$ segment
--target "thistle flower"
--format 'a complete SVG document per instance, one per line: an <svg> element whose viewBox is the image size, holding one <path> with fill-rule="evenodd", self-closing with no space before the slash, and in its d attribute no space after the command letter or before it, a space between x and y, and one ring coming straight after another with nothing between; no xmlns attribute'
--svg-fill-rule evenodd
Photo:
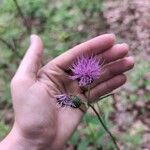
<svg viewBox="0 0 150 150"><path fill-rule="evenodd" d="M85 86L91 84L94 80L98 79L100 75L101 67L99 62L96 57L92 56L90 57L84 56L82 56L77 59L77 60L70 68L73 73L73 74L70 78L73 80L79 80L79 86Z"/></svg>
<svg viewBox="0 0 150 150"><path fill-rule="evenodd" d="M66 94L62 94L60 95L56 95L55 97L57 101L58 104L62 107L69 106L73 108L79 108L81 104L80 101L80 99L76 96L71 96Z"/></svg>

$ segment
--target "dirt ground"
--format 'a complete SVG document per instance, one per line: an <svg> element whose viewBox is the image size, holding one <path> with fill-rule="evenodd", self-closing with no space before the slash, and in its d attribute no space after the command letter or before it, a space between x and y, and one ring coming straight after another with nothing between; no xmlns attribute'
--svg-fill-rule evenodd
<svg viewBox="0 0 150 150"><path fill-rule="evenodd" d="M108 31L113 32L117 35L119 41L128 43L130 48L130 52L129 53L135 57L135 63L142 62L148 62L150 67L150 24L150 0L144 0L141 1L137 0L115 0L117 1L108 0L105 4L106 10L104 13L104 17L106 21L109 26ZM112 119L115 121L118 126L118 131L123 132L129 130L129 134L133 135L135 131L140 128L144 128L143 133L141 138L142 142L141 148L134 148L137 149L150 150L150 101L149 96L145 102L144 98L144 94L145 95L150 93L150 85L147 84L146 86L142 83L144 82L148 83L150 79L150 71L141 76L139 82L141 82L136 90L131 89L129 83L132 79L123 87L123 90L127 92L126 96L125 101L120 101L121 97L119 95L114 98L114 106L117 111L112 115ZM136 102L132 104L133 103L129 103L130 97L133 93L137 96L136 98ZM139 69L135 64L135 70ZM144 112L141 111L144 110Z"/></svg>

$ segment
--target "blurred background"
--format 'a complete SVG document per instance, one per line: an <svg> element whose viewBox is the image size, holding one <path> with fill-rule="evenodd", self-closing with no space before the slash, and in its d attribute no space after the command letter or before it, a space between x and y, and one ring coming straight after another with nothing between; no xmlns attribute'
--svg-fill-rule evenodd
<svg viewBox="0 0 150 150"><path fill-rule="evenodd" d="M44 52L44 63L62 53L75 45L101 34L113 32L117 37L117 42L125 42L129 44L130 48L130 55L134 56L136 64L133 70L128 73L128 82L120 89L116 92L115 96L111 97L99 102L100 114L102 117L104 122L117 139L118 144L121 150L150 150L150 1L148 0L65 0L0 0L0 140L2 140L9 131L12 126L14 118L9 87L11 79L13 76L29 44L29 34L34 33L40 35L44 42L45 47ZM82 122L69 142L67 146L69 150L113 150L115 149L111 140L99 123L93 112L89 109L89 113L86 114Z"/></svg>

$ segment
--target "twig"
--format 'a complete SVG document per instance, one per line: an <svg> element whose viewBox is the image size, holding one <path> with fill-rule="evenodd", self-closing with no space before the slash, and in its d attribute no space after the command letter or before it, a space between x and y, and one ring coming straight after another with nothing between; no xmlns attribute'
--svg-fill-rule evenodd
<svg viewBox="0 0 150 150"><path fill-rule="evenodd" d="M118 108L116 104L117 104L118 100L116 96L117 95L113 95L112 97L113 101L113 108L114 106L115 110L118 110Z"/></svg>
<svg viewBox="0 0 150 150"><path fill-rule="evenodd" d="M30 36L31 33L31 23L30 25L23 13L19 5L17 0L13 0L18 11L18 12L22 19L25 25L27 31Z"/></svg>
<svg viewBox="0 0 150 150"><path fill-rule="evenodd" d="M8 42L2 38L0 36L0 41L4 44L13 52L20 58L21 58L21 56L19 52L17 51L16 50L13 46L13 45Z"/></svg>
<svg viewBox="0 0 150 150"><path fill-rule="evenodd" d="M10 49L13 51L15 51L14 47L9 43L7 41L0 37L0 41L4 44Z"/></svg>

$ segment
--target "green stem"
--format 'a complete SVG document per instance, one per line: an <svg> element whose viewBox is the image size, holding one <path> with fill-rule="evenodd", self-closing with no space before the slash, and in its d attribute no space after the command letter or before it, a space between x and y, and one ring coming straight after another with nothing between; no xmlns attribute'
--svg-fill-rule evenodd
<svg viewBox="0 0 150 150"><path fill-rule="evenodd" d="M105 125L102 119L94 107L94 105L93 107L90 103L89 105L88 103L89 107L91 107L93 111L94 111L98 118L103 127L107 133L108 133L112 140L117 150L120 150L115 139L115 138Z"/></svg>
<svg viewBox="0 0 150 150"><path fill-rule="evenodd" d="M88 103L89 103L90 97L90 85L88 85L88 97L87 95L88 99Z"/></svg>
<svg viewBox="0 0 150 150"><path fill-rule="evenodd" d="M100 101L110 96L114 95L114 93L110 93L110 94L105 95L99 98L99 102ZM101 110L99 103L97 102L96 104L98 108L99 114L100 114L104 115L102 111Z"/></svg>
<svg viewBox="0 0 150 150"><path fill-rule="evenodd" d="M114 93L110 93L110 94L105 95L99 98L99 100L101 100L107 97L114 95Z"/></svg>
<svg viewBox="0 0 150 150"><path fill-rule="evenodd" d="M89 107L91 107L92 109L94 111L98 119L105 130L109 135L110 136L117 150L120 150L117 144L117 142L116 142L115 138L109 130L104 123L101 117L100 117L100 115L98 114L97 110L94 108L94 106L93 106L89 103L89 100L90 100L90 85L88 86L88 100L87 103ZM106 98L106 97L110 96L110 94L107 95L106 96L104 96L101 99ZM112 94L111 95L112 95Z"/></svg>

